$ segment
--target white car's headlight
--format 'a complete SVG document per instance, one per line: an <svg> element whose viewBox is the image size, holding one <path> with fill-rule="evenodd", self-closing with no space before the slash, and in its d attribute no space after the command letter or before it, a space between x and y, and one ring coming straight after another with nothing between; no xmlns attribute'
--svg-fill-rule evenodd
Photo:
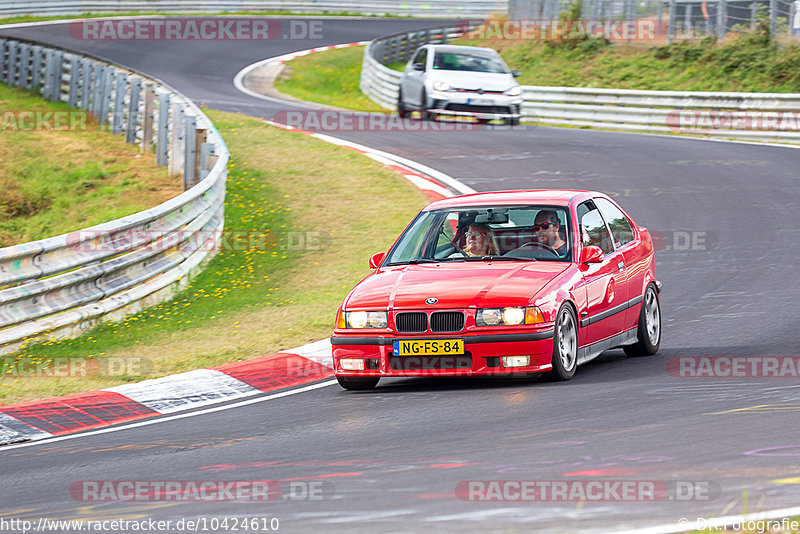
<svg viewBox="0 0 800 534"><path fill-rule="evenodd" d="M366 328L387 328L388 324L387 313L386 311L355 311L351 312L345 312L346 328L355 328L359 329Z"/></svg>
<svg viewBox="0 0 800 534"><path fill-rule="evenodd" d="M511 325L536 324L544 322L542 314L536 306L523 308L517 307L481 309L477 310L476 319L476 326L500 326Z"/></svg>
<svg viewBox="0 0 800 534"><path fill-rule="evenodd" d="M450 89L450 85L448 82L444 81L434 81L432 85L434 90L439 91L447 91Z"/></svg>
<svg viewBox="0 0 800 534"><path fill-rule="evenodd" d="M505 92L506 95L511 96L519 96L522 94L522 90L521 86L517 85L506 91Z"/></svg>

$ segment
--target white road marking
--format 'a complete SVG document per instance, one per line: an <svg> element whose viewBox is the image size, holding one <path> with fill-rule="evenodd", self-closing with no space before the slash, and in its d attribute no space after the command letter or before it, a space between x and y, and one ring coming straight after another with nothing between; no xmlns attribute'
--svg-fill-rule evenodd
<svg viewBox="0 0 800 534"><path fill-rule="evenodd" d="M226 405L213 407L181 414L154 418L111 428L107 428L81 433L55 437L34 442L0 447L0 453L13 449L34 446L91 436L152 425L159 423L208 414L289 396L336 384L336 379L325 382L253 399L249 399Z"/></svg>

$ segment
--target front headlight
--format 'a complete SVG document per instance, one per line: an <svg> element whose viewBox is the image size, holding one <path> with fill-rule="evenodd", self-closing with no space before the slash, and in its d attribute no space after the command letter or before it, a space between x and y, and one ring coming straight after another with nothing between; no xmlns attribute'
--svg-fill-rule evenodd
<svg viewBox="0 0 800 534"><path fill-rule="evenodd" d="M345 312L345 316L346 328L355 328L359 329L368 328L387 328L388 324L387 313L386 311L354 311L352 312Z"/></svg>
<svg viewBox="0 0 800 534"><path fill-rule="evenodd" d="M497 326L531 324L536 324L544 322L542 314L538 308L534 306L525 308L519 307L498 308L484 309L478 309L476 316L476 326Z"/></svg>
<svg viewBox="0 0 800 534"><path fill-rule="evenodd" d="M517 85L506 91L505 94L509 96L519 96L522 94L522 90L521 86Z"/></svg>
<svg viewBox="0 0 800 534"><path fill-rule="evenodd" d="M432 85L434 90L439 91L443 91L441 92L447 91L451 88L448 82L444 81L434 81Z"/></svg>

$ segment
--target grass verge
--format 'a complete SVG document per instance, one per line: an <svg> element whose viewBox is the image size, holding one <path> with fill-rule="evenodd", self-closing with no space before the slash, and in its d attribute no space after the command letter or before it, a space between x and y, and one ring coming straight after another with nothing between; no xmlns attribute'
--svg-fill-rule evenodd
<svg viewBox="0 0 800 534"><path fill-rule="evenodd" d="M300 99L343 108L377 112L387 111L362 93L359 87L364 46L354 46L305 55L286 63L281 74L275 81L275 87L280 91Z"/></svg>
<svg viewBox="0 0 800 534"><path fill-rule="evenodd" d="M0 191L0 247L31 241L64 233L128 215L156 205L182 192L180 178L168 176L166 169L156 166L153 154L142 154L136 145L126 144L121 136L113 135L104 128L98 128L87 112L68 108L65 104L48 102L31 92L0 85Z"/></svg>
<svg viewBox="0 0 800 534"><path fill-rule="evenodd" d="M241 115L207 111L228 144L232 154L226 200L226 242L230 243L183 292L173 299L116 323L105 324L85 335L68 340L33 342L16 354L4 356L0 393L0 403L8 404L135 381L260 356L330 336L336 309L350 288L369 272L367 262L370 254L387 248L415 213L428 202L426 197L402 178L362 155L295 132L286 132ZM26 376L18 370L48 368L71 361L98 363L86 376ZM134 365L107 365L109 361Z"/></svg>

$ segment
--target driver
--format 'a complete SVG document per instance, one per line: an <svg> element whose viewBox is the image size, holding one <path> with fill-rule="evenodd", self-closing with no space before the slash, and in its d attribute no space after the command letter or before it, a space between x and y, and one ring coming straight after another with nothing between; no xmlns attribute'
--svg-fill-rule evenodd
<svg viewBox="0 0 800 534"><path fill-rule="evenodd" d="M564 256L567 252L567 245L559 233L560 225L558 217L555 211L547 210L542 210L536 215L532 229L538 242L550 247L560 256Z"/></svg>
<svg viewBox="0 0 800 534"><path fill-rule="evenodd" d="M498 254L498 247L493 232L487 225L478 223L479 224L471 224L465 234L466 239L463 251L467 256L486 256Z"/></svg>

